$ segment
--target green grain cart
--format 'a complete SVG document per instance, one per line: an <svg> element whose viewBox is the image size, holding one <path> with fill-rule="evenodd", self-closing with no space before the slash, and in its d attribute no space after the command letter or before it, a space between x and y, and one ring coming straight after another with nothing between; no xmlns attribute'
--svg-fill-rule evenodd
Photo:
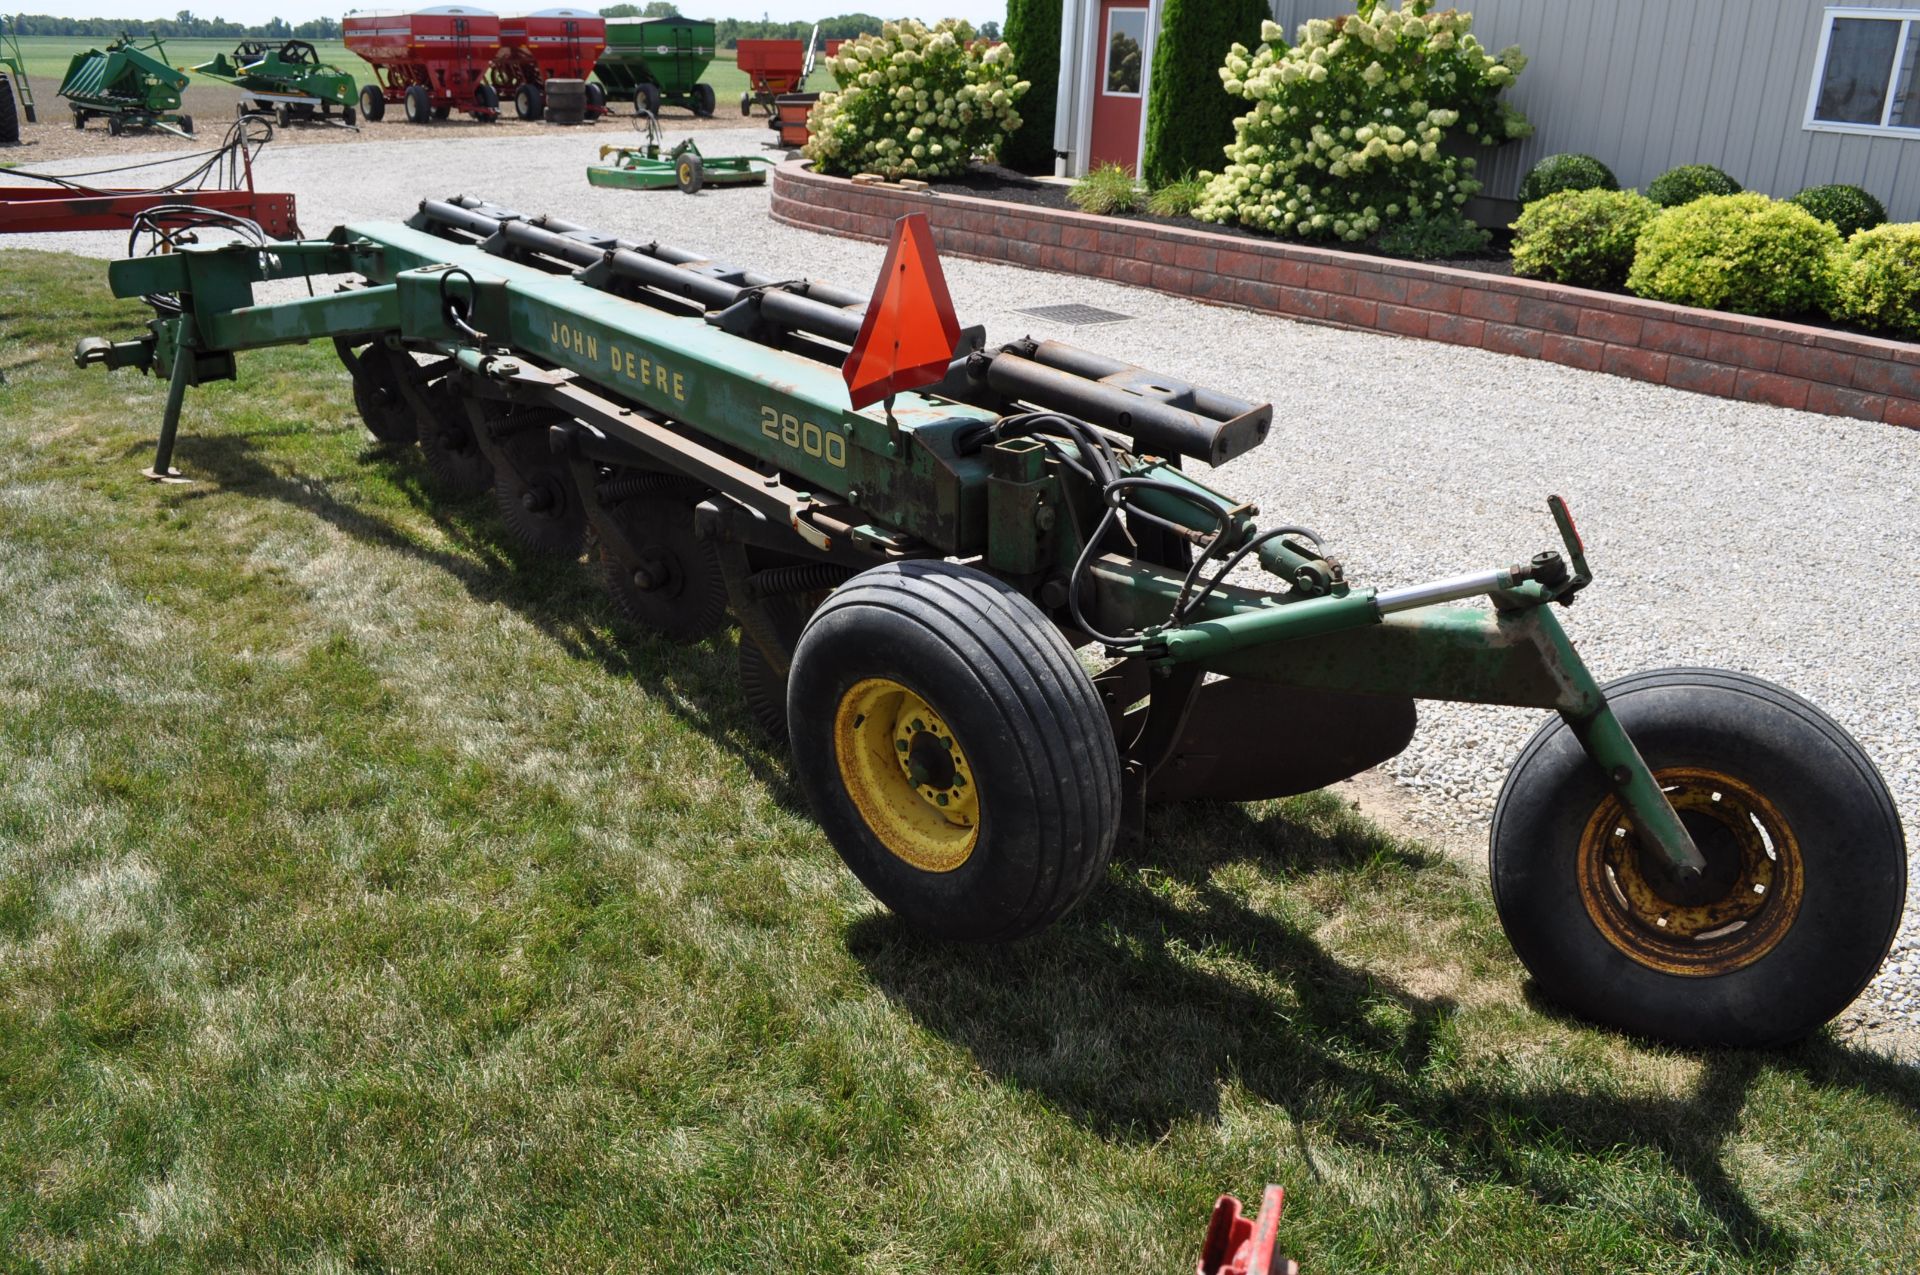
<svg viewBox="0 0 1920 1275"><path fill-rule="evenodd" d="M36 109L18 40L7 19L0 17L0 145L17 144L20 140L20 108L24 109L26 123L37 123ZM18 108L14 96L16 89L19 95Z"/></svg>
<svg viewBox="0 0 1920 1275"><path fill-rule="evenodd" d="M160 38L137 46L130 37L123 36L103 50L93 49L74 57L57 92L72 105L75 128L83 130L89 118L104 117L113 136L134 129L156 129L189 138L194 134L192 116L180 112L181 96L190 76L168 64Z"/></svg>
<svg viewBox="0 0 1920 1275"><path fill-rule="evenodd" d="M656 115L663 104L683 106L702 118L714 114L716 96L711 86L700 82L715 54L715 27L711 21L677 18L609 19L606 24L607 45L594 68L594 75L605 87L609 100L630 101L637 110Z"/></svg>

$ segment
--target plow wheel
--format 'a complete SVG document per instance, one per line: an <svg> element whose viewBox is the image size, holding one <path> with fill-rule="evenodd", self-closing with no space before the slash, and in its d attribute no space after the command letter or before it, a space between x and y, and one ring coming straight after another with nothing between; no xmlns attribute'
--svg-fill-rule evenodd
<svg viewBox="0 0 1920 1275"><path fill-rule="evenodd" d="M1886 787L1867 757L1836 724L1806 701L1758 679L1718 670L1672 670L1632 676L1605 688L1609 704L1659 780L1706 862L1699 877L1683 878L1639 839L1617 797L1563 722L1554 719L1529 741L1502 792L1494 817L1490 861L1496 905L1515 950L1546 996L1600 1023L1683 1046L1766 1046L1804 1037L1844 1009L1877 972L1898 927L1905 893L1906 857L1900 825Z"/></svg>
<svg viewBox="0 0 1920 1275"><path fill-rule="evenodd" d="M336 338L335 343L339 357L352 374L352 390L355 406L366 427L380 441L397 444L410 444L418 438L418 422L414 412L401 391L398 378L402 375L416 377L416 385L423 382L426 373L407 354L389 350L376 341L356 348L347 338Z"/></svg>
<svg viewBox="0 0 1920 1275"><path fill-rule="evenodd" d="M419 423L419 442L429 475L436 486L451 496L473 496L490 489L494 484L494 471L490 461L476 440L472 426L458 394L449 382L443 379L426 387L423 395L431 410Z"/></svg>
<svg viewBox="0 0 1920 1275"><path fill-rule="evenodd" d="M586 532L585 512L567 461L550 450L547 427L567 419L564 414L545 408L512 408L505 418L519 427L498 441L492 484L503 521L512 536L528 549L568 560L581 556Z"/></svg>
<svg viewBox="0 0 1920 1275"><path fill-rule="evenodd" d="M1057 630L1026 597L973 568L939 562L905 562L868 570L834 591L809 620L796 652L787 695L795 771L822 828L848 866L887 906L924 931L953 940L1008 941L1042 929L1074 906L1097 882L1111 851L1121 817L1120 767L1111 729L1094 687Z"/></svg>
<svg viewBox="0 0 1920 1275"><path fill-rule="evenodd" d="M607 542L594 538L593 558L617 611L630 622L678 640L693 640L717 631L727 620L727 597L716 546L695 536L692 505L670 496L626 500L611 513L637 553L635 560L617 556Z"/></svg>

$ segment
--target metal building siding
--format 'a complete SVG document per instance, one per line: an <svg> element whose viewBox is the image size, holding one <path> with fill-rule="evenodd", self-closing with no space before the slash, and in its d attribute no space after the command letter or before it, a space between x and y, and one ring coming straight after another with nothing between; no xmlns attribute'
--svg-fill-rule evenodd
<svg viewBox="0 0 1920 1275"><path fill-rule="evenodd" d="M1491 50L1518 43L1530 60L1510 98L1535 124L1535 136L1484 155L1478 172L1489 196L1511 198L1528 166L1544 155L1562 151L1588 152L1607 162L1625 186L1644 187L1652 178L1681 163L1717 164L1753 190L1784 197L1810 184L1856 183L1883 199L1895 220L1920 220L1920 138L1882 137L1805 130L1803 122L1826 6L1823 0L1459 0L1475 16L1475 34ZM1302 21L1354 10L1340 0L1274 0L1275 17L1292 36ZM1850 4L1920 12L1920 0L1845 0Z"/></svg>

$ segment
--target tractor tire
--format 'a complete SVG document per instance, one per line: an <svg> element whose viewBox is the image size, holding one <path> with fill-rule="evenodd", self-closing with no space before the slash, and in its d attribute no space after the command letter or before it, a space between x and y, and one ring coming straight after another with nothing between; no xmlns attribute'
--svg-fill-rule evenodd
<svg viewBox="0 0 1920 1275"><path fill-rule="evenodd" d="M363 118L369 122L378 122L383 119L386 105L384 94L377 86L369 85L360 90L360 111Z"/></svg>
<svg viewBox="0 0 1920 1275"><path fill-rule="evenodd" d="M943 938L981 942L1009 941L1043 929L1078 903L1101 877L1121 821L1121 772L1113 733L1095 688L1059 632L1029 599L979 570L945 562L909 561L867 570L833 592L814 613L801 636L788 681L787 711L795 772L828 839L866 888L915 927Z"/></svg>
<svg viewBox="0 0 1920 1275"><path fill-rule="evenodd" d="M13 145L19 143L21 134L20 124L11 79L6 75L0 73L0 145Z"/></svg>
<svg viewBox="0 0 1920 1275"><path fill-rule="evenodd" d="M702 187L704 182L704 166L700 156L690 153L680 155L676 165L676 180L681 191L687 194L697 194Z"/></svg>
<svg viewBox="0 0 1920 1275"><path fill-rule="evenodd" d="M280 104L275 111L275 120L278 127L284 130L291 128L294 117L292 109L287 104Z"/></svg>
<svg viewBox="0 0 1920 1275"><path fill-rule="evenodd" d="M526 121L538 121L541 117L545 102L544 96L539 85L529 82L520 85L514 96L514 104L516 115L519 119Z"/></svg>
<svg viewBox="0 0 1920 1275"><path fill-rule="evenodd" d="M697 117L710 118L714 115L717 104L716 93L710 84L698 83L692 88L692 110Z"/></svg>
<svg viewBox="0 0 1920 1275"><path fill-rule="evenodd" d="M640 85L635 94L635 106L637 112L644 112L657 118L661 104L661 91L658 85L648 82Z"/></svg>
<svg viewBox="0 0 1920 1275"><path fill-rule="evenodd" d="M404 97L405 116L408 122L418 125L423 125L436 118L442 118L432 104L429 90L423 85L412 85L406 91Z"/></svg>
<svg viewBox="0 0 1920 1275"><path fill-rule="evenodd" d="M1606 778L1558 717L1541 728L1525 746L1501 793L1491 826L1490 867L1497 910L1515 950L1546 997L1597 1023L1680 1046L1770 1047L1808 1035L1846 1008L1877 972L1900 924L1906 881L1905 839L1888 790L1869 758L1831 719L1803 699L1759 679L1721 670L1679 669L1637 674L1606 687L1607 702L1669 795L1708 863L1700 881L1678 881L1651 849L1640 848Z"/></svg>

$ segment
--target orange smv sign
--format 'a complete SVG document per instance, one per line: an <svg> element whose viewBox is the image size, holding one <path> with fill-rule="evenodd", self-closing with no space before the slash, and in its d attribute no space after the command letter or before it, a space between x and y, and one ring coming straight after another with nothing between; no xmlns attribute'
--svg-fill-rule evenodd
<svg viewBox="0 0 1920 1275"><path fill-rule="evenodd" d="M936 383L945 378L961 334L925 214L915 213L897 219L883 268L843 371L853 408L857 409L903 391Z"/></svg>

